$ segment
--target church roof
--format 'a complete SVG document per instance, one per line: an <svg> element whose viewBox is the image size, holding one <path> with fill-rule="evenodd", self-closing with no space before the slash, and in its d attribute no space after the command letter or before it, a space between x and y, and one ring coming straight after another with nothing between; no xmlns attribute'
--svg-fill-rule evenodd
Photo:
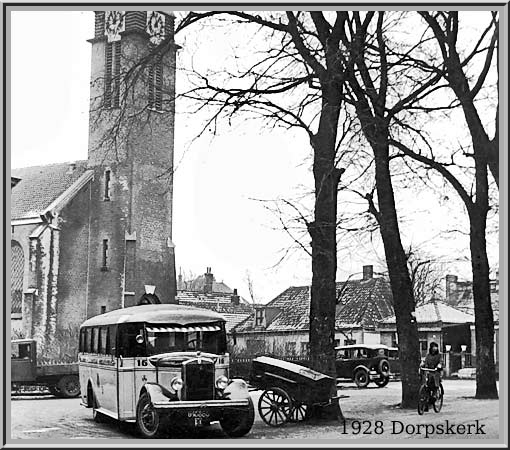
<svg viewBox="0 0 510 450"><path fill-rule="evenodd" d="M84 174L87 169L87 161L77 161L73 163L63 163L14 169L11 170L11 176L21 179L11 193L11 220L39 217L47 208L67 190Z"/></svg>

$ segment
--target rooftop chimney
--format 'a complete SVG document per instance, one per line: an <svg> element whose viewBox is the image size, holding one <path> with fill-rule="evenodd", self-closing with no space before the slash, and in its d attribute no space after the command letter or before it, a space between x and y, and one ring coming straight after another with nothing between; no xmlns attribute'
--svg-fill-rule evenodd
<svg viewBox="0 0 510 450"><path fill-rule="evenodd" d="M213 285L214 277L211 270L211 266L206 268L206 272L204 275L205 280L204 287L204 293L209 294L213 292Z"/></svg>
<svg viewBox="0 0 510 450"><path fill-rule="evenodd" d="M363 268L363 280L369 280L373 278L373 265L364 265Z"/></svg>
<svg viewBox="0 0 510 450"><path fill-rule="evenodd" d="M231 296L231 303L237 305L241 304L240 303L240 296L239 296L236 288L234 288L233 293Z"/></svg>

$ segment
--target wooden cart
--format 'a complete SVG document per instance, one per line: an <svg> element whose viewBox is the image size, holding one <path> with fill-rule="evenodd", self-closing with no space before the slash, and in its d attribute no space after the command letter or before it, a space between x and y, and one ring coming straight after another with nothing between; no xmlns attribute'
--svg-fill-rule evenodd
<svg viewBox="0 0 510 450"><path fill-rule="evenodd" d="M263 390L258 402L258 411L263 421L270 426L277 427L281 426L288 422L298 422L307 419L307 409L316 405L325 405L339 398L337 397L330 398L328 402L318 403L319 392L324 392L333 380L331 377L301 365L265 356L253 359L250 377L250 384L258 389Z"/></svg>

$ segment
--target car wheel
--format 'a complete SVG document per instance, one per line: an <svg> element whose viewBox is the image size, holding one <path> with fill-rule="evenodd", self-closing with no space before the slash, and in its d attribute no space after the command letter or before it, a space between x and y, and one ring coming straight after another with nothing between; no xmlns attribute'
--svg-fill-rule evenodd
<svg viewBox="0 0 510 450"><path fill-rule="evenodd" d="M160 416L153 406L150 397L147 393L143 393L138 400L136 411L136 427L141 436L145 438L154 438L160 433Z"/></svg>
<svg viewBox="0 0 510 450"><path fill-rule="evenodd" d="M80 396L80 386L79 377L76 375L66 375L59 380L57 387L62 397L69 398L74 398Z"/></svg>
<svg viewBox="0 0 510 450"><path fill-rule="evenodd" d="M354 380L358 388L364 388L368 385L370 380L369 377L368 371L363 369L359 369L355 372L354 376Z"/></svg>
<svg viewBox="0 0 510 450"><path fill-rule="evenodd" d="M255 417L254 406L250 397L248 408L242 411L235 411L231 413L226 413L220 421L220 424L224 432L230 437L241 437L247 434L251 429L253 425Z"/></svg>
<svg viewBox="0 0 510 450"><path fill-rule="evenodd" d="M388 383L390 379L389 376L385 376L387 377L382 377L378 379L374 380L377 386L381 388L386 386Z"/></svg>
<svg viewBox="0 0 510 450"><path fill-rule="evenodd" d="M384 376L388 376L390 372L390 367L389 362L385 359L384 359L380 361L378 365L378 372Z"/></svg>

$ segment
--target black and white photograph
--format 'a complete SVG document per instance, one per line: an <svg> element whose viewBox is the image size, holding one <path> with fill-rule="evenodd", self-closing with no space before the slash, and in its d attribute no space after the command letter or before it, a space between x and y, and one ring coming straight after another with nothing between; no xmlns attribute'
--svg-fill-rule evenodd
<svg viewBox="0 0 510 450"><path fill-rule="evenodd" d="M204 3L3 3L4 122L3 194L3 447L244 447L460 446L508 447L508 143L508 3L484 3Z"/></svg>

